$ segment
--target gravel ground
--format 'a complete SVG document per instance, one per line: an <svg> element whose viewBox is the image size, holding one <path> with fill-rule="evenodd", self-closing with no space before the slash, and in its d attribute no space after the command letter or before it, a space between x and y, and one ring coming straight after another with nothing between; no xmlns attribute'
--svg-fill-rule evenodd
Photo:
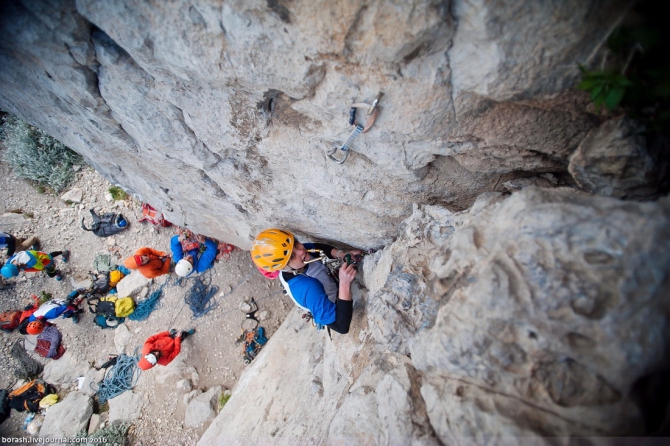
<svg viewBox="0 0 670 446"><path fill-rule="evenodd" d="M176 233L173 227L156 230L150 225L136 222L141 214L140 203L135 200L111 201L106 196L111 185L96 172L85 166L77 172L77 180L69 187L83 190L82 204L66 204L57 195L41 194L28 182L16 178L5 163L0 162L0 214L20 210L24 218L16 224L6 224L0 228L17 236L37 235L41 242L41 249L47 252L68 249L73 253L68 264L56 259L64 278L60 283L42 273L21 275L0 292L0 311L20 309L31 302L30 295L45 291L56 297L65 297L73 288L71 281L85 278L87 272L92 270L95 255L109 252L118 264L144 245L169 252L169 238ZM125 321L132 336L125 352L131 354L151 335L169 328L185 329L196 327L196 334L187 340L180 356L186 365L195 367L197 374L192 387L204 390L217 385L230 389L237 381L245 367L240 346L234 344L246 319L238 307L242 301L254 298L258 303L262 324L270 338L293 307L289 298L280 293L280 283L266 279L254 268L247 252L235 251L231 257L216 264L211 273L212 285L219 287L216 297L217 307L201 318L193 319L184 298L191 285L190 280L181 286L165 287L161 306L144 322ZM160 379L156 368L143 373L134 391L146 392L142 414L131 429L131 444L194 444L207 426L191 429L183 424L186 404L183 400L184 389L177 389L173 380ZM93 324L93 314L86 312L78 325L67 319L57 319L55 323L63 334L64 347L79 360L98 366L118 350L114 345L115 329L104 330ZM102 212L120 211L130 223L130 229L105 240L82 230L79 224L83 216L90 225L90 207ZM11 346L21 335L16 331L12 333L0 332L0 386L11 389L17 382L14 361L9 353ZM26 415L13 411L11 418L0 427L0 433L5 436L27 436L20 427ZM59 393L62 397L77 387L74 382L70 388L60 386ZM150 290L155 290L165 279L161 277L155 280ZM32 353L32 357L45 364L49 360ZM6 258L4 249L0 259Z"/></svg>

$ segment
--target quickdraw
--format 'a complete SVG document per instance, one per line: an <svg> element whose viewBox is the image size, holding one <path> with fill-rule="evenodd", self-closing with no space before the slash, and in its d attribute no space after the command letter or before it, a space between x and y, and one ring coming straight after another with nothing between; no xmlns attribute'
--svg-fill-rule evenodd
<svg viewBox="0 0 670 446"><path fill-rule="evenodd" d="M362 133L367 133L376 120L379 113L378 104L383 94L380 90L372 104L362 103L356 103L351 106L349 116L349 125L355 126L354 127L353 131L342 146L335 146L326 154L330 159L339 164L343 164L347 159L349 155L349 151L355 139ZM356 122L357 109L366 109L368 117L364 125L358 124ZM333 156L340 150L342 153L340 158Z"/></svg>

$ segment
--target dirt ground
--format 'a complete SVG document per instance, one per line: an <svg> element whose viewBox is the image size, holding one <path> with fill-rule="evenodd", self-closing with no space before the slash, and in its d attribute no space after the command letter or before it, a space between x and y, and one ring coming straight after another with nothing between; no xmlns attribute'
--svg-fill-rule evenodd
<svg viewBox="0 0 670 446"><path fill-rule="evenodd" d="M138 248L148 246L169 252L169 239L176 232L174 227L155 230L151 225L136 222L141 215L140 203L133 199L115 202L106 197L110 184L91 168L84 166L76 173L77 179L70 187L83 189L82 204L66 204L56 195L39 193L31 183L15 177L6 163L0 161L0 214L23 211L24 221L0 229L18 236L35 235L39 237L42 250L47 252L70 249L72 259L66 264L57 258L57 264L65 277L59 282L43 273L21 275L0 292L0 311L20 309L31 302L30 295L44 291L63 299L73 288L70 279L81 280L92 270L96 254L111 253L113 260L120 264ZM254 268L247 251L235 251L231 257L216 264L211 273L212 285L220 288L215 296L217 307L201 318L193 319L190 308L184 304L184 298L193 283L187 279L182 286L165 286L161 305L146 321L137 322L126 319L126 324L132 336L125 353L130 354L151 335L172 328L181 329L196 328L195 335L184 341L185 347L180 355L186 366L194 366L199 378L193 382L193 388L205 390L218 385L231 389L245 368L240 346L235 344L246 316L238 308L242 301L254 298L263 316L261 323L270 338L294 305L280 290L280 283L265 278ZM183 425L186 405L183 400L184 389L177 389L173 380L159 380L156 368L142 373L134 392L145 392L142 414L131 429L131 444L151 445L166 444L194 444L207 426L191 429ZM62 334L65 348L79 360L98 366L118 350L114 345L115 329L99 329L93 322L93 315L87 311L77 325L70 319L54 320ZM102 212L120 211L130 223L130 229L109 238L100 238L81 229L80 223L83 216L90 225L90 207ZM10 350L19 332L0 333L0 386L11 389L17 382ZM26 415L12 410L12 416L0 428L2 435L20 437L27 435L20 427ZM165 278L161 277L154 280L149 292L155 291ZM77 387L74 382L70 388L59 387L61 397ZM30 354L44 364L51 360ZM0 259L7 259L3 249Z"/></svg>

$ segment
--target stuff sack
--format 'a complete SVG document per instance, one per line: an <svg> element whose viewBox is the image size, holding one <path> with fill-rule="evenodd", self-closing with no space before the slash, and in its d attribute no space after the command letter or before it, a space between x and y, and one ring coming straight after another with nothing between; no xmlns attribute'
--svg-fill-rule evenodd
<svg viewBox="0 0 670 446"><path fill-rule="evenodd" d="M9 405L9 392L4 389L0 389L0 424L1 424L10 417L11 409Z"/></svg>
<svg viewBox="0 0 670 446"><path fill-rule="evenodd" d="M125 277L125 274L119 270L113 270L109 272L109 288L115 288L118 283Z"/></svg>
<svg viewBox="0 0 670 446"><path fill-rule="evenodd" d="M157 227L168 227L173 225L164 218L163 214L161 213L150 205L146 203L142 203L142 217L137 222L148 222Z"/></svg>
<svg viewBox="0 0 670 446"><path fill-rule="evenodd" d="M124 318L130 315L134 312L135 308L135 304L134 300L130 297L123 297L125 298L120 298L115 301L115 316L118 318Z"/></svg>
<svg viewBox="0 0 670 446"><path fill-rule="evenodd" d="M9 403L9 407L21 412L27 411L32 412L39 412L39 402L45 395L56 393L56 388L40 379L36 379L13 391L9 395L10 402Z"/></svg>
<svg viewBox="0 0 670 446"><path fill-rule="evenodd" d="M89 210L93 218L93 223L90 229L84 225L84 218L82 218L81 226L84 230L93 232L96 236L103 237L107 237L118 233L124 230L129 226L122 214L110 213L106 213L100 216L92 209Z"/></svg>
<svg viewBox="0 0 670 446"><path fill-rule="evenodd" d="M0 313L0 330L7 332L10 332L17 328L21 320L22 311L6 311Z"/></svg>
<svg viewBox="0 0 670 446"><path fill-rule="evenodd" d="M61 343L62 335L55 326L51 325L46 327L43 332L38 335L34 351L41 356L47 358L51 358L55 360L59 359L65 353L65 349Z"/></svg>

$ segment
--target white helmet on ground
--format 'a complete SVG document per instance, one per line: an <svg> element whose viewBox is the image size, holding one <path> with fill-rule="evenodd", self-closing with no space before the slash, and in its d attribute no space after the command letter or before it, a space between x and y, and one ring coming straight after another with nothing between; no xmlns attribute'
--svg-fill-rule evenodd
<svg viewBox="0 0 670 446"><path fill-rule="evenodd" d="M185 259L181 259L176 265L175 267L175 271L177 275L181 277L185 277L189 275L192 271L193 270L193 266L189 261Z"/></svg>
<svg viewBox="0 0 670 446"><path fill-rule="evenodd" d="M143 358L146 359L152 366L157 364L157 359L155 355L151 353L149 353Z"/></svg>

